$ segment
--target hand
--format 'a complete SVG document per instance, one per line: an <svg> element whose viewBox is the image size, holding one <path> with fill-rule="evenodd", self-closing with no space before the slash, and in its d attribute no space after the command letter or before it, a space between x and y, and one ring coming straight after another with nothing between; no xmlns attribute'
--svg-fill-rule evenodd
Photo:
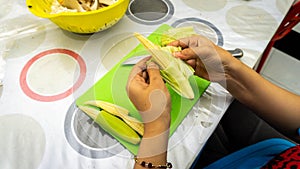
<svg viewBox="0 0 300 169"><path fill-rule="evenodd" d="M153 62L146 64L150 57L144 59L135 65L131 71L126 87L129 98L135 106L141 115L142 119L144 123L144 134L141 142L139 148L137 156L140 160L150 161L156 164L165 164L166 162L168 142L169 135L170 121L171 101L169 91L168 91L160 74L159 67ZM145 168L140 165L135 164L134 168Z"/></svg>
<svg viewBox="0 0 300 169"><path fill-rule="evenodd" d="M127 93L130 99L140 113L143 121L145 124L152 123L157 121L162 122L167 125L163 128L169 127L170 121L170 117L171 101L169 92L165 85L163 80L160 74L159 67L154 62L150 62L147 66L146 63L151 57L144 59L135 65L130 73L127 85Z"/></svg>
<svg viewBox="0 0 300 169"><path fill-rule="evenodd" d="M297 141L299 142L300 138L296 131L300 127L299 123L300 119L300 97L271 83L265 79L259 74L251 68L232 56L230 53L214 44L209 40L199 35L198 35L187 38L184 38L168 44L174 46L180 46L184 49L182 51L174 54L175 56L185 61L195 69L195 74L209 80L219 83L228 90L233 97L250 108L261 117L279 131ZM290 100L287 105L286 100Z"/></svg>
<svg viewBox="0 0 300 169"><path fill-rule="evenodd" d="M174 46L180 46L183 50L179 52L174 53L174 56L182 59L188 64L193 67L195 71L195 75L197 75L211 81L216 82L221 82L225 80L226 75L228 66L232 60L236 60L230 53L214 44L213 42L206 38L202 36L198 35L193 35L195 36L180 39L169 44L169 45Z"/></svg>

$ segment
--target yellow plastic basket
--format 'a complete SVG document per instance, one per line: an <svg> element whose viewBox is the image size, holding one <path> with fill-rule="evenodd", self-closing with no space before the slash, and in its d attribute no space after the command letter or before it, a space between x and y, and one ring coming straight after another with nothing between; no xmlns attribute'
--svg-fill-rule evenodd
<svg viewBox="0 0 300 169"><path fill-rule="evenodd" d="M66 12L55 14L51 14L51 8L53 0L26 0L26 4L30 12L39 17L46 18L50 19L50 20L61 28L68 31L78 33L93 33L101 31L106 29L112 26L118 22L124 15L128 7L129 0L118 0L117 2L110 6L93 11L83 12Z"/></svg>

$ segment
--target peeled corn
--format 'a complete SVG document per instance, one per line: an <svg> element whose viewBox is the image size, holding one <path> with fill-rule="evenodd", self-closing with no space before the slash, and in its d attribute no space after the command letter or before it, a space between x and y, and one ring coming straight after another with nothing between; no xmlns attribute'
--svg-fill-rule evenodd
<svg viewBox="0 0 300 169"><path fill-rule="evenodd" d="M144 37L140 34L135 32L135 36L151 54L152 56L152 60L157 63L160 67L161 74L164 80L170 85L172 89L180 95L184 97L189 99L193 99L194 97L194 93L189 81L189 77L193 75L195 73L194 72L193 68L188 65L181 60L181 59L173 57L171 52L169 50L154 44L149 40Z"/></svg>
<svg viewBox="0 0 300 169"><path fill-rule="evenodd" d="M138 134L123 121L117 117L113 115L112 115L104 110L100 110L98 114L94 120L101 128L112 135L122 139L128 142L133 144L137 144L139 143L141 139ZM80 106L79 108L85 112L89 112L90 110L88 109L94 109L92 108L84 107Z"/></svg>
<svg viewBox="0 0 300 169"><path fill-rule="evenodd" d="M135 144L139 144L140 140L141 139L139 135L143 136L144 132L144 127L143 123L136 119L128 115L129 111L126 109L117 105L108 102L97 100L91 100L93 101L88 101L84 103L86 105L82 106L79 106L79 108L95 121L99 126L109 133L130 143ZM98 108L93 108L96 107Z"/></svg>
<svg viewBox="0 0 300 169"><path fill-rule="evenodd" d="M143 123L136 119L128 115L129 113L130 112L126 109L120 106L107 102L106 102L99 100L91 100L93 101L88 101L84 103L87 105L91 105L103 109L109 113L116 116L120 118L132 128L142 136L143 136L144 132L144 127Z"/></svg>

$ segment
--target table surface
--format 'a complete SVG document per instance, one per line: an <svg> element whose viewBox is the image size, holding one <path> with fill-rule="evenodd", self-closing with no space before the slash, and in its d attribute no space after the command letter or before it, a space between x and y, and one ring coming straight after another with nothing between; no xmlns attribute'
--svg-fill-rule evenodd
<svg viewBox="0 0 300 169"><path fill-rule="evenodd" d="M244 55L240 60L250 67L254 67L266 46L293 2L293 0L250 0L246 1L238 0L154 0L152 4L142 3L136 3L144 0L137 0L131 1L125 16L114 26L104 31L88 35L76 34L62 30L47 19L39 18L31 14L26 8L25 0L11 1L0 0L0 81L0 169L31 169L62 168L66 169L97 168L133 168L133 155L118 142L105 133L95 131L93 135L89 135L92 124L83 123L82 118L76 112L75 100L96 82L139 43L131 34L134 32L149 34L162 24L166 24L176 27L193 25L197 33L206 36L217 44L227 49L240 48L244 51ZM185 118L170 138L168 158L176 168L189 168L233 99L229 93L217 84L212 83ZM135 10L148 13L152 9L152 13L145 15L139 15Z"/></svg>

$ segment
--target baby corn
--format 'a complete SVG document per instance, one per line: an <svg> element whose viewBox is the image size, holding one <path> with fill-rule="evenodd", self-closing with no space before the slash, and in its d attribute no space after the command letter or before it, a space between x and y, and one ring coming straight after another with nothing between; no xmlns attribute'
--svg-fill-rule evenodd
<svg viewBox="0 0 300 169"><path fill-rule="evenodd" d="M194 97L194 93L189 81L189 77L193 75L195 73L194 72L193 68L188 65L181 60L181 59L173 57L169 47L161 47L152 43L151 41L147 39L139 33L134 33L135 36L151 54L152 56L152 60L158 64L160 66L162 78L170 85L172 89L180 95L184 97L189 99L193 99Z"/></svg>
<svg viewBox="0 0 300 169"><path fill-rule="evenodd" d="M133 144L137 144L139 143L141 139L139 135L123 121L117 117L103 110L98 111L93 108L92 108L85 106L79 106L79 108L83 111L89 116L104 130L110 134L114 136L122 139L128 142Z"/></svg>
<svg viewBox="0 0 300 169"><path fill-rule="evenodd" d="M99 126L109 133L128 142L133 144L137 144L139 143L141 139L139 135L143 136L144 132L144 127L143 123L136 119L128 115L130 112L126 109L117 105L108 102L97 100L91 100L93 101L88 101L84 103L86 105L79 106L79 108L95 121Z"/></svg>
<svg viewBox="0 0 300 169"><path fill-rule="evenodd" d="M87 105L89 105L97 107L106 111L111 114L120 118L132 128L142 136L143 136L144 132L144 127L143 123L138 120L137 119L130 116L129 115L129 111L126 109L120 106L107 102L106 102L99 100L94 100L92 101L88 101L84 103Z"/></svg>

